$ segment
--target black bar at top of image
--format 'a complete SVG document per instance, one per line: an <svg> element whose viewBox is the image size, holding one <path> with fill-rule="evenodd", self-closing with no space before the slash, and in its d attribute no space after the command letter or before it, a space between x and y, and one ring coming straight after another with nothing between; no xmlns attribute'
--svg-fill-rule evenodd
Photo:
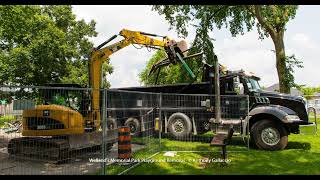
<svg viewBox="0 0 320 180"><path fill-rule="evenodd" d="M249 4L294 4L298 5L309 4L319 4L320 0L134 0L136 1L128 0L0 0L0 4L24 4L29 5L34 4L39 4L43 5L44 4L61 5L65 4L74 5L92 5L99 4L104 5L102 4L119 5L183 5L192 4L207 5L222 4L239 5L244 4L242 5Z"/></svg>

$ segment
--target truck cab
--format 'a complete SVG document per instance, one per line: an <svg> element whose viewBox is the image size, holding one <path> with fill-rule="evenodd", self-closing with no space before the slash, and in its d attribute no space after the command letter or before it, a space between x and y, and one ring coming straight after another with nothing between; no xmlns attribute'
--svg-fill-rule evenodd
<svg viewBox="0 0 320 180"><path fill-rule="evenodd" d="M248 116L249 122L249 128L250 134L258 148L269 150L280 150L286 147L288 140L288 136L290 133L299 134L299 125L315 125L309 122L307 108L307 102L303 97L275 92L266 91L261 88L259 84L260 78L251 73L247 73L244 71L238 71L236 72L227 72L227 74L220 79L221 91L221 95L248 95L249 99L249 112Z"/></svg>

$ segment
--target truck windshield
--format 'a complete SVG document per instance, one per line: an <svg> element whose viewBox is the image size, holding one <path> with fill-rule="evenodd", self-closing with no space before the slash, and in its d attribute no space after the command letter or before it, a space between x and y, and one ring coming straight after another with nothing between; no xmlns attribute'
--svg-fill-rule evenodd
<svg viewBox="0 0 320 180"><path fill-rule="evenodd" d="M249 90L249 91L253 92L251 91L257 92L261 90L259 89L261 89L259 84L258 81L258 80L250 78L248 78L246 79L247 83L247 86Z"/></svg>

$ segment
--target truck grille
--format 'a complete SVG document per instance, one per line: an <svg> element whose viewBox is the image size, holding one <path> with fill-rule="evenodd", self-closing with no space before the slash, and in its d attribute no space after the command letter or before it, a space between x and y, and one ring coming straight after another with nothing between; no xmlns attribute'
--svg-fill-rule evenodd
<svg viewBox="0 0 320 180"><path fill-rule="evenodd" d="M56 120L49 118L39 118L29 117L28 119L27 117L26 123L29 130L43 130L60 129L64 129L64 124Z"/></svg>

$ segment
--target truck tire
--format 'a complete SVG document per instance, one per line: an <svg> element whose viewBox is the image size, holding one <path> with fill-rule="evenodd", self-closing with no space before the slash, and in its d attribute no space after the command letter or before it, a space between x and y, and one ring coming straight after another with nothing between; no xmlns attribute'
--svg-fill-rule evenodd
<svg viewBox="0 0 320 180"><path fill-rule="evenodd" d="M188 116L182 113L175 113L171 115L168 120L168 130L170 134L171 136L172 134L175 138L179 138L189 136L192 131L192 124Z"/></svg>
<svg viewBox="0 0 320 180"><path fill-rule="evenodd" d="M288 143L288 134L286 130L281 124L273 122L274 121L268 120L263 120L256 122L252 127L250 133L252 135L255 145L260 149L272 151L285 149Z"/></svg>
<svg viewBox="0 0 320 180"><path fill-rule="evenodd" d="M135 135L140 132L141 126L140 128L140 123L138 119L131 117L126 120L124 125L130 127L130 135Z"/></svg>
<svg viewBox="0 0 320 180"><path fill-rule="evenodd" d="M107 130L110 130L117 129L117 122L115 118L110 117L108 118L107 119Z"/></svg>
<svg viewBox="0 0 320 180"><path fill-rule="evenodd" d="M107 151L107 152L111 150L113 147L114 143L106 143L105 146L105 151Z"/></svg>

